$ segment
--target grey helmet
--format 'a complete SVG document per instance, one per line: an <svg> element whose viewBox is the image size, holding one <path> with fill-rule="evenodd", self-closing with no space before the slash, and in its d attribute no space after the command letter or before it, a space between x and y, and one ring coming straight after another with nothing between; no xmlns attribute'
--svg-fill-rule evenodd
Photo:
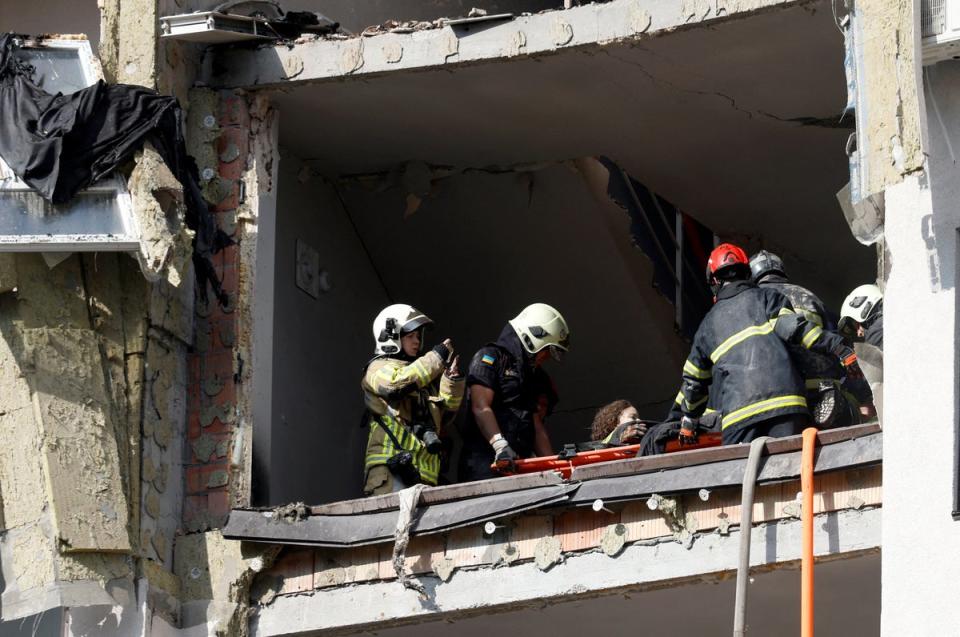
<svg viewBox="0 0 960 637"><path fill-rule="evenodd" d="M785 277L787 276L782 259L777 255L766 250L761 250L752 256L749 262L752 277L755 282L760 280L763 276L773 273L777 273Z"/></svg>

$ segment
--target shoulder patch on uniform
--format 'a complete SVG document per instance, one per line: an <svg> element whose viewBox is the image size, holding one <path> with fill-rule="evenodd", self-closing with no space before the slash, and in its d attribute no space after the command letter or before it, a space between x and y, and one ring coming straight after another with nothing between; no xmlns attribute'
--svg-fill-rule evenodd
<svg viewBox="0 0 960 637"><path fill-rule="evenodd" d="M492 355L488 354L484 354L481 358L481 362L484 364L493 366L495 359Z"/></svg>

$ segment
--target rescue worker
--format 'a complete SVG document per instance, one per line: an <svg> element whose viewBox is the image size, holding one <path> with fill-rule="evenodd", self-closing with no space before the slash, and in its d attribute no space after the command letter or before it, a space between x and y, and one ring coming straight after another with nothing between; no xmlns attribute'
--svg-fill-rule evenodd
<svg viewBox="0 0 960 637"><path fill-rule="evenodd" d="M841 308L839 326L840 333L854 343L855 350L862 363L863 373L871 388L878 417L882 421L883 365L883 294L878 286L871 284L858 286L846 297Z"/></svg>
<svg viewBox="0 0 960 637"><path fill-rule="evenodd" d="M618 446L639 443L649 425L640 419L638 409L628 401L620 399L612 402L600 408L595 415L591 427L591 440L595 442L601 442L608 446Z"/></svg>
<svg viewBox="0 0 960 637"><path fill-rule="evenodd" d="M792 361L786 343L797 343L806 348L836 356L851 376L859 374L856 356L840 337L809 322L793 310L788 299L774 289L757 287L750 279L750 267L743 249L731 244L721 244L710 254L706 274L715 302L697 330L691 352L683 368L680 441L695 442L700 418L705 408L710 385L715 377L723 383L716 401L721 417L722 444L738 444L765 435L780 437L798 434L809 419L803 381Z"/></svg>
<svg viewBox="0 0 960 637"><path fill-rule="evenodd" d="M805 348L800 344L790 344L788 348L793 360L805 382L807 405L816 426L821 429L847 426L861 422L861 416L873 416L872 397L869 387L863 379L846 379L844 371L835 356ZM782 259L772 252L762 250L751 257L749 264L754 282L760 287L774 289L786 296L795 311L814 325L833 331L833 326L828 321L829 315L823 303L813 292L789 281Z"/></svg>
<svg viewBox="0 0 960 637"><path fill-rule="evenodd" d="M862 341L874 346L882 351L883 347L882 308L883 294L878 286L871 284L857 286L846 298L841 308L841 318L839 322L839 329L842 334L857 342Z"/></svg>
<svg viewBox="0 0 960 637"><path fill-rule="evenodd" d="M467 372L467 407L463 435L463 449L460 456L459 475L462 481L486 479L498 475L491 467L495 462L500 470L510 471L516 458L553 455L552 446L544 420L552 411L558 399L551 380L541 366L549 358L560 360L569 348L569 331L566 321L556 309L543 303L534 303L523 310L503 328L498 339L482 348L474 355Z"/></svg>
<svg viewBox="0 0 960 637"><path fill-rule="evenodd" d="M382 310L373 323L376 356L367 364L361 383L366 408L364 420L370 427L366 449L364 495L377 495L397 491L421 482L428 485L437 485L441 462L439 433L444 412L455 412L461 404L464 387L452 341L446 339L421 356L424 329L434 322L424 314L407 304L393 304Z"/></svg>

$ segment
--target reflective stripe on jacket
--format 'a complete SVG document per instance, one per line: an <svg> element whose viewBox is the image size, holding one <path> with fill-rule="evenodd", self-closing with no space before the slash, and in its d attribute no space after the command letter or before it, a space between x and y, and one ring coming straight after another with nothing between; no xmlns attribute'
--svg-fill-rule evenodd
<svg viewBox="0 0 960 637"><path fill-rule="evenodd" d="M703 320L696 334L689 358L684 365L680 401L683 415L699 417L705 410L711 382L717 379L719 394L711 402L722 415L722 429L733 426L745 427L781 415L806 412L805 388L803 379L792 361L787 348L788 343L836 356L847 350L841 338L808 321L794 310L786 297L773 289L759 288L749 281L736 281L725 285L717 295L717 302Z"/></svg>
<svg viewBox="0 0 960 637"><path fill-rule="evenodd" d="M369 363L361 383L366 407L371 415L365 462L365 472L374 466L384 464L400 451L409 451L424 483L434 485L438 482L440 468L440 455L428 453L421 442L410 430L419 402L423 404L431 425L440 433L444 411L456 411L461 404L464 388L464 379L452 380L444 374L444 363L438 354L431 351L412 362L390 357L379 357ZM382 427L387 427L401 445L399 450ZM379 416L379 424L374 421L374 416Z"/></svg>
<svg viewBox="0 0 960 637"><path fill-rule="evenodd" d="M774 289L788 298L795 312L802 314L807 321L822 328L834 331L832 322L828 323L828 316L826 308L818 297L807 289L789 282L783 277L775 275L768 275L759 282L759 287ZM790 344L788 348L801 375L807 381L807 387L817 387L818 383L838 380L843 378L844 372L836 356L808 349L799 344Z"/></svg>

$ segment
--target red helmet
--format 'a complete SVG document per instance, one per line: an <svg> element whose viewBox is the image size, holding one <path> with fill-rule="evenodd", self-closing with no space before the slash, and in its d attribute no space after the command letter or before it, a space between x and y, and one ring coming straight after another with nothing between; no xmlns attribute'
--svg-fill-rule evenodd
<svg viewBox="0 0 960 637"><path fill-rule="evenodd" d="M749 261L744 250L733 244L725 243L716 247L711 253L708 260L706 276L707 276L708 283L721 271L734 266L741 266L749 275Z"/></svg>

